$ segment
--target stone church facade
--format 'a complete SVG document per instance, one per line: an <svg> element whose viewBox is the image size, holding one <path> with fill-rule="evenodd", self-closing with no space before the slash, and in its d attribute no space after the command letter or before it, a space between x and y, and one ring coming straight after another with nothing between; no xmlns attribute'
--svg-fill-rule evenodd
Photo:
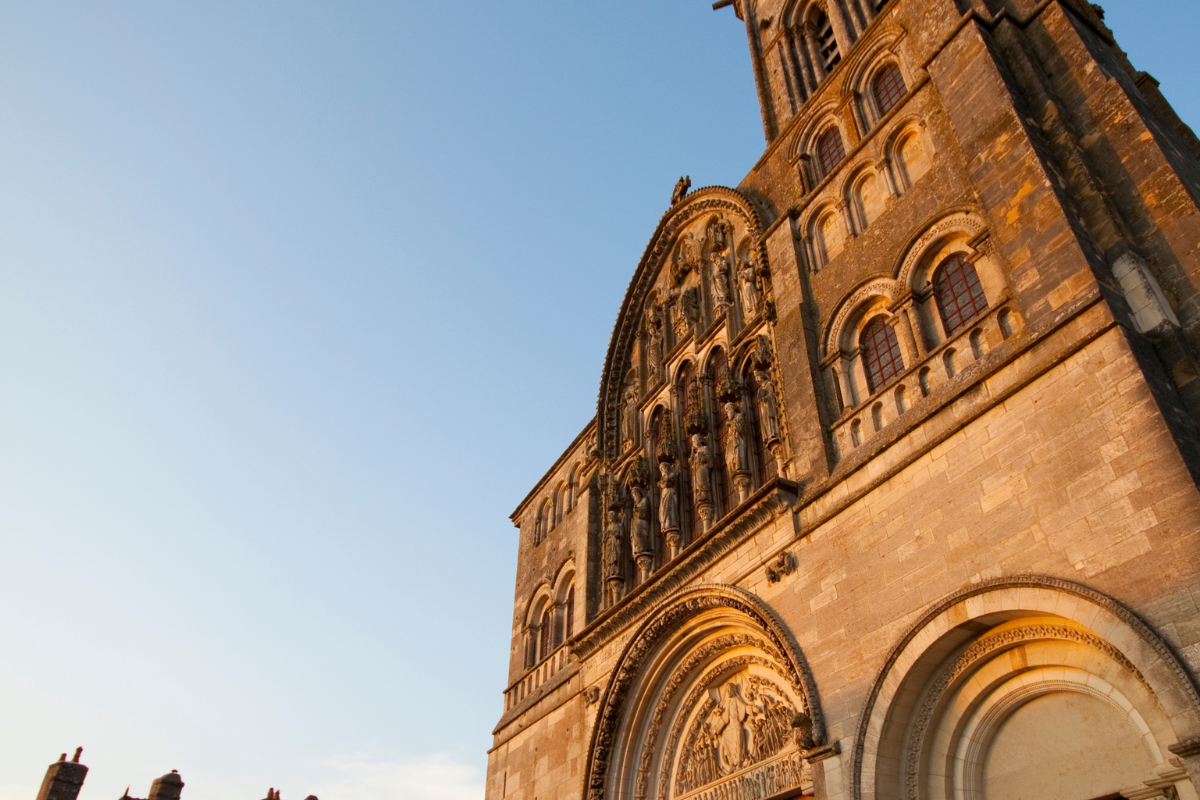
<svg viewBox="0 0 1200 800"><path fill-rule="evenodd" d="M597 414L513 513L519 544L508 688L489 759L487 800L837 800L1198 798L1200 753L1200 142L1118 47L1099 7L1075 0L721 0L745 25L768 146L738 188L679 186L636 268L616 321L601 377Z"/></svg>

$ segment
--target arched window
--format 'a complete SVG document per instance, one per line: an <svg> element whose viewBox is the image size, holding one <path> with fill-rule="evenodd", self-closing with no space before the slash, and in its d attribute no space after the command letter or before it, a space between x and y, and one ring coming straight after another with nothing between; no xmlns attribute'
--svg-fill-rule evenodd
<svg viewBox="0 0 1200 800"><path fill-rule="evenodd" d="M818 138L816 149L816 162L820 179L830 174L845 157L845 150L843 140L838 128L832 127Z"/></svg>
<svg viewBox="0 0 1200 800"><path fill-rule="evenodd" d="M903 372L904 365L897 338L894 329L884 321L884 317L875 317L863 330L860 337L860 350L869 388L872 394Z"/></svg>
<svg viewBox="0 0 1200 800"><path fill-rule="evenodd" d="M818 47L825 72L829 72L842 60L831 21L827 14L823 10L818 12L814 20L814 28L816 32Z"/></svg>
<svg viewBox="0 0 1200 800"><path fill-rule="evenodd" d="M937 306L947 336L951 336L967 325L975 316L987 310L988 303L974 266L959 253L955 253L942 262L934 274L933 284Z"/></svg>
<svg viewBox="0 0 1200 800"><path fill-rule="evenodd" d="M565 638L569 639L573 637L574 633L575 600L575 588L572 584L567 596L565 612Z"/></svg>
<svg viewBox="0 0 1200 800"><path fill-rule="evenodd" d="M872 90L880 117L885 115L900 102L908 90L897 64L889 63L880 70L875 77L872 84Z"/></svg>
<svg viewBox="0 0 1200 800"><path fill-rule="evenodd" d="M538 510L536 518L534 534L534 544L538 545L545 539L545 531L546 521L545 506L541 506Z"/></svg>
<svg viewBox="0 0 1200 800"><path fill-rule="evenodd" d="M543 611L539 631L539 641L538 660L540 661L549 656L551 649L551 644L553 623L552 610L548 607Z"/></svg>

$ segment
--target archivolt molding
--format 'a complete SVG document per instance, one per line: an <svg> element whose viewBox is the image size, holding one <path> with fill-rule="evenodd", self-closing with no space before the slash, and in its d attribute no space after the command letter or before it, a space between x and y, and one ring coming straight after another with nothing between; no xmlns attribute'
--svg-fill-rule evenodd
<svg viewBox="0 0 1200 800"><path fill-rule="evenodd" d="M844 68L844 93L849 94L855 91L865 92L866 88L863 84L867 72L873 71L885 52L897 58L896 46L906 33L901 27L891 26L872 36L872 40L870 48L856 48ZM906 81L910 80L909 72L901 65Z"/></svg>
<svg viewBox="0 0 1200 800"><path fill-rule="evenodd" d="M831 122L841 131L845 140L845 133L842 122L836 113L843 101L837 98L832 98L815 105L808 107L803 111L804 119L795 124L796 131L793 135L788 151L789 162L794 164L800 158L811 150L811 142L818 132L824 130L827 122Z"/></svg>
<svg viewBox="0 0 1200 800"><path fill-rule="evenodd" d="M823 340L824 351L822 355L826 357L840 349L843 335L848 322L851 318L866 302L876 297L886 298L891 306L904 294L903 286L890 278L876 278L860 286L842 303L830 324Z"/></svg>
<svg viewBox="0 0 1200 800"><path fill-rule="evenodd" d="M719 637L706 643L690 654L685 662L678 667L663 692L654 712L643 743L638 769L637 796L640 800L646 796L649 773L657 739L669 707L682 686L691 676L691 671L720 653L741 647L753 647L762 651L775 660L771 662L761 659L766 664L780 668L785 659L769 642L762 638L748 634L733 634ZM665 789L666 770L670 767L664 763L663 776L660 780L660 797ZM672 750L678 736L672 734L668 751ZM732 668L732 662L724 662L722 669ZM703 687L703 680L696 690ZM689 707L686 701L682 707Z"/></svg>
<svg viewBox="0 0 1200 800"><path fill-rule="evenodd" d="M1106 641L1085 632L1064 627L1090 646L1102 645L1106 654L1119 656L1121 663L1148 686L1165 708L1175 724L1184 728L1176 731L1182 741L1200 734L1200 694L1194 678L1166 642L1133 612L1111 597L1079 584L1059 578L1035 575L1020 575L988 581L957 591L935 605L915 623L892 651L874 682L864 706L855 737L852 770L852 798L863 800L864 766L868 736L879 737L890 700L902 681L903 675L894 674L903 660L905 671L921 656L913 642L940 620L947 631L983 614L1017 610L1041 612L1071 618L1060 609L1060 597L1075 598L1099 612L1090 614L1098 621L1106 614L1110 617L1117 632L1123 629L1133 634L1135 640L1154 654L1150 662L1161 669L1140 669L1128 652L1122 652ZM946 674L946 686L952 681L951 672L960 674L993 649L1005 646L1005 633L986 637L965 651ZM1025 629L1016 629L1009 635L1016 636L1023 630L1036 631L1036 625ZM1008 592L1021 593L1016 597L1000 595ZM1164 669L1172 680L1163 680Z"/></svg>
<svg viewBox="0 0 1200 800"><path fill-rule="evenodd" d="M641 626L623 650L604 693L592 737L586 774L585 795L590 800L603 800L616 733L623 712L631 700L629 692L663 642L690 620L707 611L722 610L740 617L765 639L768 645L763 652L780 655L784 674L802 699L812 720L814 739L821 745L826 739L825 726L814 681L800 648L782 621L756 596L738 587L722 585L701 585L676 595Z"/></svg>
<svg viewBox="0 0 1200 800"><path fill-rule="evenodd" d="M625 377L633 365L631 356L647 299L663 269L668 268L668 259L685 228L706 214L723 213L740 218L745 224L752 243L750 258L765 271L768 263L765 244L762 240L763 222L753 204L737 190L724 187L706 187L693 192L674 206L664 215L642 257L628 288L611 337L602 376L598 404L598 432L600 449L610 463L618 458L620 446L617 411L620 407ZM769 287L765 287L770 301Z"/></svg>
<svg viewBox="0 0 1200 800"><path fill-rule="evenodd" d="M927 692L913 723L906 755L905 783L909 800L919 800L919 766L922 744L935 712L950 686L977 664L997 651L1025 642L1053 639L1083 644L1099 651L1122 666L1145 685L1146 680L1138 668L1116 648L1102 638L1081 630L1063 625L1034 624L1004 631L985 637L971 645L951 666L943 670Z"/></svg>
<svg viewBox="0 0 1200 800"><path fill-rule="evenodd" d="M925 228L922 234L911 243L896 273L897 284L910 290L918 288L912 285L916 269L929 250L946 237L955 233L966 233L972 240L987 229L987 224L980 214L974 210L952 212Z"/></svg>

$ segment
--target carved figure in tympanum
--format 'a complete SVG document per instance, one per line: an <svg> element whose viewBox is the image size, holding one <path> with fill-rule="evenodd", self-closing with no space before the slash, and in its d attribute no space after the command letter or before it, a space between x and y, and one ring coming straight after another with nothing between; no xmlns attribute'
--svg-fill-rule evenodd
<svg viewBox="0 0 1200 800"><path fill-rule="evenodd" d="M681 759L677 783L677 793L688 793L779 754L790 744L797 712L791 704L771 682L761 677L744 675L730 681L718 688L710 689L710 699L702 709Z"/></svg>

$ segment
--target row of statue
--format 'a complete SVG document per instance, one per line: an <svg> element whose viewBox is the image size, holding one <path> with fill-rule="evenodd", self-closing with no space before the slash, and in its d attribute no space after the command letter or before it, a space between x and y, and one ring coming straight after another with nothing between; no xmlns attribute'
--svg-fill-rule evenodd
<svg viewBox="0 0 1200 800"><path fill-rule="evenodd" d="M681 406L689 409L680 422L690 444L687 462L691 486L685 486L682 459L675 442L674 423L669 417L659 421L663 428L645 454L636 458L624 479L609 477L604 493L605 516L602 537L602 565L605 584L605 606L617 602L624 593L626 551L632 556L639 582L649 578L655 559L653 524L656 501L658 530L665 544L665 560L674 559L682 548L684 537L682 513L686 490L699 519L697 536L710 530L717 510L715 495L717 459L710 441L711 426L701 386L699 381L691 383L688 399L678 398ZM754 460L758 447L751 412L743 406L746 400L756 403L759 435L780 469L782 456L782 434L778 401L770 371L771 351L767 337L760 336L750 361L755 387L752 397L730 369L723 369L716 382L715 397L722 415L721 445L725 473L735 489L738 504L749 498L755 469ZM640 401L633 385L626 392L622 409L621 433L625 449L642 444ZM651 456L658 469L650 465Z"/></svg>

